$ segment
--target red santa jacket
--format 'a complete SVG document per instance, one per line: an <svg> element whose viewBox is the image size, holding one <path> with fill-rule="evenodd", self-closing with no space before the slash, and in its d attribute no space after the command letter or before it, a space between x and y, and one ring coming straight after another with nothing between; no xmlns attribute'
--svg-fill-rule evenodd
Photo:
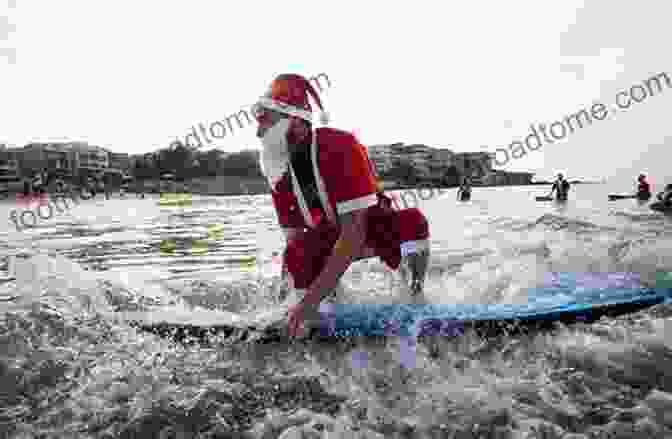
<svg viewBox="0 0 672 439"><path fill-rule="evenodd" d="M281 227L308 228L308 232L297 240L289 243L285 253L285 261L288 271L293 275L296 288L306 288L321 270L339 236L338 215L365 208L368 209L367 215L366 246L375 250L375 254L392 269L398 268L401 258L400 245L403 240L418 240L427 239L429 235L427 221L418 209L393 210L391 200L380 191L373 164L369 159L367 151L352 134L331 128L319 128L314 131L309 160L302 160L302 167L311 167L318 193L299 191L299 174L306 169L294 169L294 164L290 165L290 169L273 187L272 196Z"/></svg>
<svg viewBox="0 0 672 439"><path fill-rule="evenodd" d="M298 190L299 185L294 168L292 169L273 187L272 196L281 227L314 228L325 222L335 224L338 215L373 206L379 203L377 179L372 171L373 167L366 150L352 134L331 128L318 128L314 133L310 164L316 180L320 207L308 206L302 192Z"/></svg>

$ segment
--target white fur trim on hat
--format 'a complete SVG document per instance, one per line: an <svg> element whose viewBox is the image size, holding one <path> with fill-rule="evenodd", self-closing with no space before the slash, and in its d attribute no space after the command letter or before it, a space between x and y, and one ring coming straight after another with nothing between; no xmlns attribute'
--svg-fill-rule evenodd
<svg viewBox="0 0 672 439"><path fill-rule="evenodd" d="M313 121L312 120L312 112L287 104L283 102L266 97L261 97L258 102L258 104L266 108L303 119L309 122Z"/></svg>

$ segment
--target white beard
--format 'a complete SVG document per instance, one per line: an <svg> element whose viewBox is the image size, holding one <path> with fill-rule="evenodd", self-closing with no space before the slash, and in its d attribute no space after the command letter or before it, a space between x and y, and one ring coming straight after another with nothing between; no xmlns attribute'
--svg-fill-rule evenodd
<svg viewBox="0 0 672 439"><path fill-rule="evenodd" d="M281 119L267 131L261 140L263 146L260 163L262 171L268 180L273 189L277 183L283 176L288 169L289 157L288 145L286 136L289 129L290 119Z"/></svg>

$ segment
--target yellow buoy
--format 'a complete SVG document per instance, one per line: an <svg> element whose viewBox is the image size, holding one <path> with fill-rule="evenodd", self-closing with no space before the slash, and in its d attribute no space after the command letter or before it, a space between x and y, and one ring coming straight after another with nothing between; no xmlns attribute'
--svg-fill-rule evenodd
<svg viewBox="0 0 672 439"><path fill-rule="evenodd" d="M214 240L220 240L224 239L224 226L220 224L214 224L216 225L212 225L208 226L208 238Z"/></svg>
<svg viewBox="0 0 672 439"><path fill-rule="evenodd" d="M192 195L188 193L162 193L160 199L158 203L160 205L166 206L181 205L179 206L187 205L191 205L192 201Z"/></svg>
<svg viewBox="0 0 672 439"><path fill-rule="evenodd" d="M165 254L172 254L174 253L177 246L174 240L164 240L159 244L160 252L160 253Z"/></svg>
<svg viewBox="0 0 672 439"><path fill-rule="evenodd" d="M190 252L193 254L202 254L207 253L209 249L208 247L208 243L202 240L198 240L193 242Z"/></svg>

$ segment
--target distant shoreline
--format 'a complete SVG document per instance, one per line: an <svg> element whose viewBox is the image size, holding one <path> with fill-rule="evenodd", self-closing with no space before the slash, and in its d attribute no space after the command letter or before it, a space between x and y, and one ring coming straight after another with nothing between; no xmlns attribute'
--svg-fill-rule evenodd
<svg viewBox="0 0 672 439"><path fill-rule="evenodd" d="M230 196L251 195L270 194L270 188L265 178L229 176L217 176L213 177L203 177L187 180L183 183L177 183L177 187L186 185L190 193L198 195L213 196ZM138 182L146 194L157 193L173 193L170 187L172 183L166 182L160 182L155 179L132 182L125 193L138 194ZM427 187L446 189L459 188L454 185L438 185L418 183L413 185L401 184L394 181L382 180L385 190L389 191L428 188ZM543 181L526 184L505 184L473 185L473 188L527 186L546 186L554 183ZM18 194L23 191L10 187L8 191L0 194L0 199L7 199L13 194ZM594 182L572 181L571 184L600 184L600 182ZM116 186L111 193L116 193L120 190ZM159 192L159 185L163 188Z"/></svg>
<svg viewBox="0 0 672 439"><path fill-rule="evenodd" d="M382 180L385 190L393 190L416 189L429 187L433 187L445 189L457 188L460 186L454 185L449 186L447 185L435 185L419 183L414 185L406 185ZM473 184L472 188L491 187L506 187L529 186L542 186L551 185L554 183L544 181L542 182L534 182L526 184ZM602 184L599 182L576 181L570 181L570 184Z"/></svg>

